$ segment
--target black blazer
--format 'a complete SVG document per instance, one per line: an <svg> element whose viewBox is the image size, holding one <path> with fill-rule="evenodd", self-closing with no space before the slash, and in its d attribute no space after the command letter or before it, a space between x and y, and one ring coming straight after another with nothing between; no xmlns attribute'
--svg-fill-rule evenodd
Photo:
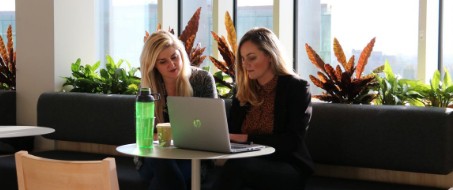
<svg viewBox="0 0 453 190"><path fill-rule="evenodd" d="M311 103L311 95L309 89L309 84L304 80L293 76L287 75L278 77L274 107L274 123L273 134L269 135L248 135L248 141L258 144L268 145L275 148L276 152L264 158L279 160L290 163L300 170L305 175L311 174L313 170L313 163L305 143L305 133L308 128L312 110ZM242 125L250 105L241 106L237 98L234 98L230 112L230 116L228 120L229 128L230 133L240 134Z"/></svg>

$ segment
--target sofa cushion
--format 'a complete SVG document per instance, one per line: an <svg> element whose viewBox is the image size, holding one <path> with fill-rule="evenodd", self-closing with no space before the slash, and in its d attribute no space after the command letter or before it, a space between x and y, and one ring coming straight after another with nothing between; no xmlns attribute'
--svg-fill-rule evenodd
<svg viewBox="0 0 453 190"><path fill-rule="evenodd" d="M54 128L56 132L44 136L50 139L59 140L81 142L115 145L123 145L135 142L135 95L101 94L66 92L52 92L48 93L44 93L39 97L37 106L38 112L37 122L38 126L44 126Z"/></svg>
<svg viewBox="0 0 453 190"><path fill-rule="evenodd" d="M354 166L416 172L440 174L449 174L453 168L453 116L451 109L427 107L397 106L353 105L326 103L314 103L311 123L307 135L307 144L314 161L318 163L336 165Z"/></svg>

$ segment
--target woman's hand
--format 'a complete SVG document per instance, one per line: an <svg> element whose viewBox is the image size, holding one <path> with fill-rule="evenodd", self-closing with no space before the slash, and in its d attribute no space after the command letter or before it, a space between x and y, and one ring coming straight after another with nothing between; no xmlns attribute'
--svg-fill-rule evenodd
<svg viewBox="0 0 453 190"><path fill-rule="evenodd" d="M248 135L246 134L229 134L230 138L230 141L240 143L246 143L248 139Z"/></svg>

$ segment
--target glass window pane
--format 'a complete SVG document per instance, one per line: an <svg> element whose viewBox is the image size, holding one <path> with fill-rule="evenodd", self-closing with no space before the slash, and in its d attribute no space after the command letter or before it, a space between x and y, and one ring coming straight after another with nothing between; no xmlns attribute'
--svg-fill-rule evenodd
<svg viewBox="0 0 453 190"><path fill-rule="evenodd" d="M212 49L212 40L213 42L212 36L210 32L213 31L212 7L212 0L185 0L181 1L182 5L181 23L182 25L179 30L180 34L182 32L193 15L199 7L201 7L201 11L200 15L198 31L196 35L194 46L198 43L200 43L202 48L206 47L204 54L208 56L211 55ZM206 64L210 62L208 58L206 58L201 66L202 68Z"/></svg>
<svg viewBox="0 0 453 190"><path fill-rule="evenodd" d="M450 74L450 75L453 74L453 1L449 0L445 0L443 6L443 37L443 63L446 67Z"/></svg>
<svg viewBox="0 0 453 190"><path fill-rule="evenodd" d="M237 11L236 26L237 36L238 42L247 31L254 27L264 27L268 28L272 30L273 28L273 0L237 0Z"/></svg>
<svg viewBox="0 0 453 190"><path fill-rule="evenodd" d="M145 30L151 33L155 31L157 27L157 0L136 0L132 1L128 0L110 0L108 1L101 1L101 13L103 13L101 17L101 28L100 37L103 50L101 53L101 60L104 60L105 55L110 55L117 61L120 59L124 59L130 62L133 67L140 67L139 57L143 46L143 41L145 34Z"/></svg>
<svg viewBox="0 0 453 190"><path fill-rule="evenodd" d="M310 74L316 76L317 69L311 63L308 59L305 50L304 44L307 43L322 57L325 62L330 63L335 67L338 63L333 52L333 37L337 38L348 60L354 54L356 64L363 49L373 37L377 38L371 55L365 68L364 74L368 74L374 69L384 64L385 60L388 60L394 72L404 78L412 79L416 79L418 56L418 34L419 2L411 0L370 0L366 1L360 0L319 0L320 4L311 3L299 6L298 47L304 50L298 50L298 71L304 79L308 79ZM317 95L321 90L312 84L312 91Z"/></svg>
<svg viewBox="0 0 453 190"><path fill-rule="evenodd" d="M12 31L13 39L14 43L16 40L15 19L15 0L1 0L0 3L0 34L4 40L5 46L7 42L7 30L9 25L13 26L12 27ZM15 47L15 43L14 44Z"/></svg>

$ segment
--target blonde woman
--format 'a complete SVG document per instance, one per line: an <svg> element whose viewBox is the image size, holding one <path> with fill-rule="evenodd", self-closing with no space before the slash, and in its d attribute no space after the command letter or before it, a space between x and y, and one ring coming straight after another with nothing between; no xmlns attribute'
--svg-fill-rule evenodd
<svg viewBox="0 0 453 190"><path fill-rule="evenodd" d="M157 123L166 122L170 121L168 114L166 100L166 96L189 96L213 98L217 98L217 93L213 76L209 72L190 66L190 61L182 43L176 36L166 31L157 31L150 36L145 42L140 59L141 65L141 87L151 87L152 93L160 93L161 99L155 102L155 114ZM136 159L136 163L139 172L142 177L150 180L150 189L185 189L190 186L191 163L190 160L180 160L158 159L144 158L146 159Z"/></svg>
<svg viewBox="0 0 453 190"><path fill-rule="evenodd" d="M220 176L214 184L214 189L304 189L305 180L312 172L313 164L304 141L304 136L311 117L311 97L307 81L300 79L287 65L292 63L285 61L279 41L273 32L265 28L254 28L246 33L242 38L239 44L236 61L236 77L237 87L235 96L228 121L231 140L240 143L253 143L271 146L275 148L276 152L268 156L242 159L231 159L226 162Z"/></svg>

